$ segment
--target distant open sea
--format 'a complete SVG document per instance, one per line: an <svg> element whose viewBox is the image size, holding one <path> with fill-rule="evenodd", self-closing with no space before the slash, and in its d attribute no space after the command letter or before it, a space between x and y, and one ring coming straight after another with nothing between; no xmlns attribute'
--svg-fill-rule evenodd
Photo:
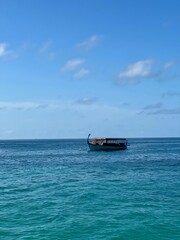
<svg viewBox="0 0 180 240"><path fill-rule="evenodd" d="M97 239L118 240L180 240L180 138L157 138L155 139L129 139L130 145L126 151L98 152L89 152L85 140L12 140L0 141L0 240L49 240L86 239L93 240Z"/></svg>

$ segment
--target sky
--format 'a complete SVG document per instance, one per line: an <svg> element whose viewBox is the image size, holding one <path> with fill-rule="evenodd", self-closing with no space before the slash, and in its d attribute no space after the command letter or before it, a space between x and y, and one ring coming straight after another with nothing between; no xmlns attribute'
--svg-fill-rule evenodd
<svg viewBox="0 0 180 240"><path fill-rule="evenodd" d="M86 138L89 133L96 137L180 137L180 13L180 0L174 0L74 0L0 0L0 139Z"/></svg>

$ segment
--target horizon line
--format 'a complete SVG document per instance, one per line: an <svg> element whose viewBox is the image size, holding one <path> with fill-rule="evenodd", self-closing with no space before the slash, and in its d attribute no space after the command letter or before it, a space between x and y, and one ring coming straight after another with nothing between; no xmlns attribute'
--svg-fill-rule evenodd
<svg viewBox="0 0 180 240"><path fill-rule="evenodd" d="M8 138L2 139L0 139L0 141L14 141L18 140L16 141L20 140L18 141L25 140L25 141L32 140L38 140L36 141L43 140L83 140L85 139L86 141L87 137L85 138L68 138L70 137L66 138L66 137L64 138L12 138L6 139ZM175 136L167 136L165 137L126 137L126 139L156 139L171 138L180 138L180 135L179 137Z"/></svg>

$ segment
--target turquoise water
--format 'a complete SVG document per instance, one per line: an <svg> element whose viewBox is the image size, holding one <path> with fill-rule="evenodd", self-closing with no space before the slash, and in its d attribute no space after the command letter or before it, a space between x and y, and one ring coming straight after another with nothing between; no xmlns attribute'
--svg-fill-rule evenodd
<svg viewBox="0 0 180 240"><path fill-rule="evenodd" d="M58 239L105 239L124 240L128 239L149 240L163 240L167 239L172 240L180 239L180 138L165 139L129 139L130 145L128 151L100 152L89 152L86 145L86 140L52 140L0 141L0 239L4 240L25 239L47 240Z"/></svg>

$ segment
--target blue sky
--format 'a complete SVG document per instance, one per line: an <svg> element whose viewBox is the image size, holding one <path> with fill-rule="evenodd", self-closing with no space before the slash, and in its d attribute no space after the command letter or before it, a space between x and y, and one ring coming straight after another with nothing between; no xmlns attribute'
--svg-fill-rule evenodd
<svg viewBox="0 0 180 240"><path fill-rule="evenodd" d="M137 0L97 0L60 0L33 0L29 1L17 0L0 0L0 7L0 139L39 138L85 138L89 132L94 136L123 137L180 137L180 131L180 8L180 0L153 0L149 1Z"/></svg>

